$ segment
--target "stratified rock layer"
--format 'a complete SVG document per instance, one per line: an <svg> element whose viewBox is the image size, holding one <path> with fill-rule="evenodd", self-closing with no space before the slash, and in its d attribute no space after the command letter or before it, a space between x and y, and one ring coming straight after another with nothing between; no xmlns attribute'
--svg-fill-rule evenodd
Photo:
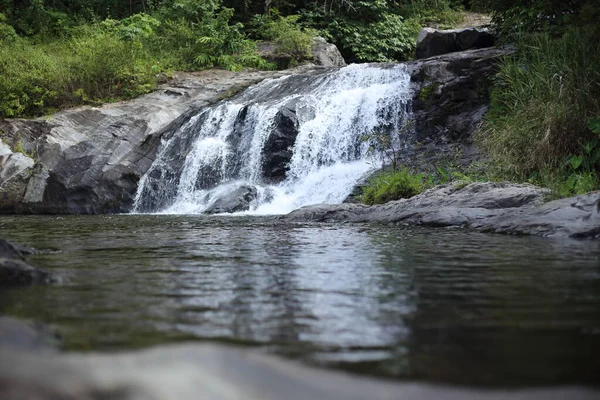
<svg viewBox="0 0 600 400"><path fill-rule="evenodd" d="M487 232L555 237L600 238L600 192L595 192L584 195L547 202L543 202L549 195L548 190L525 184L491 183L475 183L467 184L459 182L430 189L417 196L380 205L371 206L352 204L307 206L293 212L282 218L288 221L312 221L325 222L338 221L392 223L438 227L453 227L468 228Z"/></svg>

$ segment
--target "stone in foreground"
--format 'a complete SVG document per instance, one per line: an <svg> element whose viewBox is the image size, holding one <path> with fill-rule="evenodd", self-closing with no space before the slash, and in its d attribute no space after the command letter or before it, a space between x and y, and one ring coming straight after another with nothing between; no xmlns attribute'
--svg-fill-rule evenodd
<svg viewBox="0 0 600 400"><path fill-rule="evenodd" d="M246 349L206 345L178 345L161 347L144 351L115 354L58 355L22 352L0 348L0 398L48 400L53 399L115 399L190 400L194 399L211 400L237 399L244 400L278 400L323 399L336 400L381 399L426 400L430 399L461 400L497 400L504 399L519 400L598 399L599 392L579 387L554 387L505 391L464 388L418 383L398 383L311 368Z"/></svg>

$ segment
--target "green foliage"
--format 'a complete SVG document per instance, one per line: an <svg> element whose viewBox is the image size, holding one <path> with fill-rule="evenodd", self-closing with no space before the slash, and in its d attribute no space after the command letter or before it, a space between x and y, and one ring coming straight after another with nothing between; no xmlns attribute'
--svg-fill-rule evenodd
<svg viewBox="0 0 600 400"><path fill-rule="evenodd" d="M247 39L243 33L241 24L229 24L234 10L226 8L218 9L219 2L204 2L197 0L188 0L177 4L176 12L172 14L166 11L162 14L164 18L153 42L154 53L158 55L169 68L192 69L218 67L236 71L244 67L269 68L269 64L257 54L255 43Z"/></svg>
<svg viewBox="0 0 600 400"><path fill-rule="evenodd" d="M336 19L328 25L327 30L331 36L337 39L342 48L348 51L359 61L386 62L408 58L415 47L416 39L421 27L416 20L404 20L402 16L384 12L377 20L367 24L362 21L343 19Z"/></svg>
<svg viewBox="0 0 600 400"><path fill-rule="evenodd" d="M255 16L253 23L260 38L273 41L276 46L276 52L279 54L288 54L297 62L308 59L312 56L312 45L313 39L318 33L315 29L303 28L298 22L300 15L291 15L283 17L277 12L273 10L269 16Z"/></svg>
<svg viewBox="0 0 600 400"><path fill-rule="evenodd" d="M155 80L152 71L152 59L145 50L134 44L121 40L113 34L90 28L80 30L77 36L47 44L34 44L25 38L16 42L0 44L0 92L5 94L0 99L0 117L33 116L42 115L55 109L89 102L110 101L115 99L130 98L149 91L155 87Z"/></svg>
<svg viewBox="0 0 600 400"><path fill-rule="evenodd" d="M380 173L369 180L368 184L363 188L363 192L360 199L363 203L371 205L376 204L382 204L387 202L404 198L410 198L422 192L427 188L426 183L426 179L424 174L416 174L412 172L407 168L402 168L400 170Z"/></svg>
<svg viewBox="0 0 600 400"><path fill-rule="evenodd" d="M493 22L502 34L509 37L524 31L529 32L537 32L542 31L546 32L561 33L570 26L595 25L600 17L600 0L510 0L475 0L476 8L488 10L493 12Z"/></svg>
<svg viewBox="0 0 600 400"><path fill-rule="evenodd" d="M558 39L547 33L519 36L517 55L506 59L502 62L493 94L491 109L486 118L486 124L478 140L498 165L502 166L505 176L514 179L526 179L534 173L548 169L560 171L563 167L562 160L571 155L579 153L581 146L594 138L586 124L589 115L600 115L600 75L597 70L600 63L600 41L592 29L580 28L569 30Z"/></svg>

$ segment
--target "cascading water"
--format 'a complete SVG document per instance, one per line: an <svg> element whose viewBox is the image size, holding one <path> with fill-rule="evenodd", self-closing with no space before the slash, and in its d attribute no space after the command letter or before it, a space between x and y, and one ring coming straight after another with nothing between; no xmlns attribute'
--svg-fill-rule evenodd
<svg viewBox="0 0 600 400"><path fill-rule="evenodd" d="M402 65L379 66L362 64L349 66L335 71L322 71L267 80L248 89L235 98L201 110L189 120L163 144L155 162L140 182L134 206L134 212L190 213L247 211L259 214L282 214L308 204L342 202L360 179L373 168L374 161L364 137L375 131L392 133L400 130L409 111L410 99L410 77Z"/></svg>

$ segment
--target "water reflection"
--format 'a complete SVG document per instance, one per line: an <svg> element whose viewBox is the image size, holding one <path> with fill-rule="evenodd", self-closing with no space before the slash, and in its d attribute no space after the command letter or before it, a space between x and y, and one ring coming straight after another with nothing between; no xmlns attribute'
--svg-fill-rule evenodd
<svg viewBox="0 0 600 400"><path fill-rule="evenodd" d="M61 287L37 287L0 293L1 312L52 322L63 330L67 348L80 350L129 348L179 340L208 339L259 345L270 351L311 362L365 373L413 379L469 384L514 385L579 382L593 383L599 378L600 328L600 247L599 243L508 237L448 230L428 230L348 225L284 225L270 218L222 218L159 216L110 216L102 217L3 217L0 222L2 236L43 249L62 249L33 257L31 262L67 276L69 281Z"/></svg>

